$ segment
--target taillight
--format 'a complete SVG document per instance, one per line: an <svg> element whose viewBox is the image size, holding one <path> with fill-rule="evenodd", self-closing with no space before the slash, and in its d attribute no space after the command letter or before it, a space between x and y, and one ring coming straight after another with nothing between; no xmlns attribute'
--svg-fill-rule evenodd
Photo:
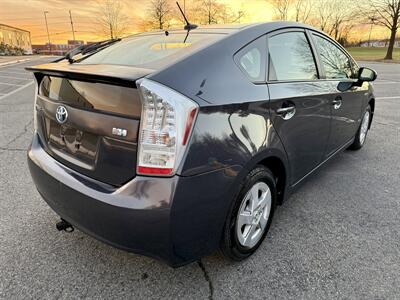
<svg viewBox="0 0 400 300"><path fill-rule="evenodd" d="M175 174L183 158L198 110L198 105L194 102L186 97L167 87L148 79L144 79L139 86L141 96L142 108L140 127L137 167L137 173L145 175L168 176Z"/></svg>
<svg viewBox="0 0 400 300"><path fill-rule="evenodd" d="M34 97L33 118L33 127L34 133L36 133L38 128L37 119L37 113L38 115L37 106L37 99L39 91L39 83L36 77L37 76L32 76L34 77L35 89Z"/></svg>

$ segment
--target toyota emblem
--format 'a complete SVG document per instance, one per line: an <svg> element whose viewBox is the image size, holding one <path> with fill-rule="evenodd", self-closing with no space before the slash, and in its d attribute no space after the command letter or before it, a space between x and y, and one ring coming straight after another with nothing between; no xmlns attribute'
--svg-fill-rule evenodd
<svg viewBox="0 0 400 300"><path fill-rule="evenodd" d="M58 106L56 110L56 118L59 123L62 124L66 122L68 117L68 113L66 107L64 106Z"/></svg>

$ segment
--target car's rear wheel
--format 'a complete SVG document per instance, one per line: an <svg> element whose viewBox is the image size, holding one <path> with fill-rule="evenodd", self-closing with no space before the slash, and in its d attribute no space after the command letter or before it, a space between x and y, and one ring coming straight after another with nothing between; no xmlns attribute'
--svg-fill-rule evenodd
<svg viewBox="0 0 400 300"><path fill-rule="evenodd" d="M270 227L276 204L276 181L272 173L266 167L260 166L252 170L247 176L234 202L226 221L221 248L223 253L228 257L235 260L243 260L255 252L265 237Z"/></svg>
<svg viewBox="0 0 400 300"><path fill-rule="evenodd" d="M367 109L365 111L359 128L356 134L355 139L353 143L349 148L353 150L357 150L361 148L362 148L365 143L368 131L369 131L369 127L371 118L371 107L368 105Z"/></svg>

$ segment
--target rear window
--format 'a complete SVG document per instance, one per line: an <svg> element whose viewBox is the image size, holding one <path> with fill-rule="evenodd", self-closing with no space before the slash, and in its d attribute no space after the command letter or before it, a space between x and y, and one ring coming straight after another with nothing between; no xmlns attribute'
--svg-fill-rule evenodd
<svg viewBox="0 0 400 300"><path fill-rule="evenodd" d="M186 33L170 33L167 35L164 33L158 34L140 35L124 39L120 42L116 43L109 47L82 60L80 64L101 64L124 65L138 66L145 65L149 65L153 63L165 61L171 62L171 60L177 59L194 51L196 49L208 45L224 36L223 34L190 33L185 42Z"/></svg>
<svg viewBox="0 0 400 300"><path fill-rule="evenodd" d="M87 110L100 111L138 118L140 117L141 109L141 104L137 90L133 88L123 87L99 83L94 83L72 80L64 78L45 76L40 85L39 94L48 98L54 101L58 101L64 103L73 107Z"/></svg>

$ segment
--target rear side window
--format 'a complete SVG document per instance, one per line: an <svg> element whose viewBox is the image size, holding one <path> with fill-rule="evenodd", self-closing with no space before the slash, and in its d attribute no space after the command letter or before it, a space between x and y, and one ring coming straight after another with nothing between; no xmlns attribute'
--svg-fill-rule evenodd
<svg viewBox="0 0 400 300"><path fill-rule="evenodd" d="M325 73L327 79L337 79L356 78L355 73L355 64L353 64L347 55L335 45L331 42L324 38L317 35L313 35L319 54L320 54L322 66L324 67Z"/></svg>
<svg viewBox="0 0 400 300"><path fill-rule="evenodd" d="M163 33L129 37L106 48L82 60L80 63L85 64L101 64L124 65L134 66L147 65L156 62L165 61L170 63L173 59L181 58L181 56L189 54L199 47L207 45L223 37L223 34L210 34L200 33L196 34L190 33L185 41L186 34L169 32L168 34Z"/></svg>
<svg viewBox="0 0 400 300"><path fill-rule="evenodd" d="M268 77L269 81L307 80L313 80L318 78L317 69L311 48L304 32L288 32L273 36L268 39L269 63L269 73Z"/></svg>
<svg viewBox="0 0 400 300"><path fill-rule="evenodd" d="M243 72L247 74L250 80L254 82L258 82L265 81L265 68L266 54L265 56L266 48L266 38L267 37L263 36L252 42L246 46L235 55L235 60L237 64Z"/></svg>

